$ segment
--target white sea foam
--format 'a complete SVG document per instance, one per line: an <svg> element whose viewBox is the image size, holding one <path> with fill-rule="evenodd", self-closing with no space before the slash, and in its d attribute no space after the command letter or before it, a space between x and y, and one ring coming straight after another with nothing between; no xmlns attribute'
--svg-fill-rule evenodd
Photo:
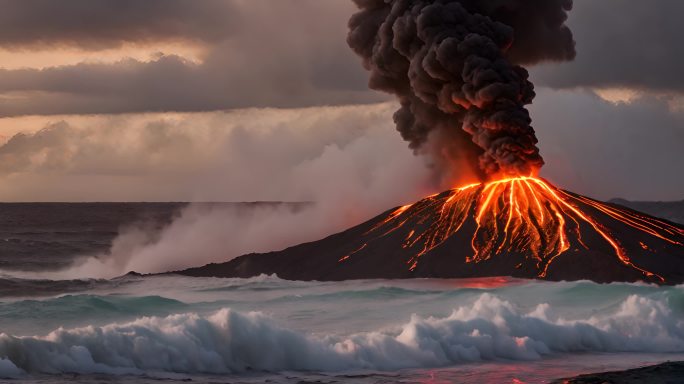
<svg viewBox="0 0 684 384"><path fill-rule="evenodd" d="M17 378L21 376L22 372L11 360L5 359L0 358L0 378Z"/></svg>
<svg viewBox="0 0 684 384"><path fill-rule="evenodd" d="M15 377L21 372L59 373L64 372L93 373L133 373L153 371L195 373L239 373L247 370L270 371L296 370L313 371L341 371L351 369L393 370L406 368L447 366L464 362L498 359L531 360L555 353L592 352L684 352L684 324L660 301L631 294L614 312L571 321L556 317L549 305L542 304L530 313L522 313L512 304L486 292L480 296L472 306L456 308L450 316L440 318L413 316L408 323L396 328L343 336L305 334L278 326L275 321L258 312L241 313L228 309L223 309L207 317L191 314L141 318L132 322L74 329L59 329L43 337L17 337L0 333L0 377Z"/></svg>

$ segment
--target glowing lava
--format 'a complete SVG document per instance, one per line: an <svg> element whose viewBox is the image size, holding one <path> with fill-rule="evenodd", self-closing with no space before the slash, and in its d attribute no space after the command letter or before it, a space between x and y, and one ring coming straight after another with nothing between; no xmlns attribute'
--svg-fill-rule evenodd
<svg viewBox="0 0 684 384"><path fill-rule="evenodd" d="M640 272L644 275L665 282L662 277L635 264L615 237L592 215L604 215L651 236L679 246L684 231L666 222L644 217L634 212L619 209L588 198L563 191L538 178L528 177L514 177L486 183L468 185L426 198L416 204L400 207L366 233L371 241L397 231L408 222L412 222L412 228L404 240L402 247L413 254L407 261L408 269L414 270L423 256L462 230L474 231L471 235L472 255L465 260L469 263L479 263L497 255L518 254L534 259L538 277L544 278L554 259L573 248L589 249L583 238L590 231L612 250L621 263ZM357 252L353 252L339 261L345 262ZM472 220L476 225L463 225ZM365 243L359 251L365 248Z"/></svg>

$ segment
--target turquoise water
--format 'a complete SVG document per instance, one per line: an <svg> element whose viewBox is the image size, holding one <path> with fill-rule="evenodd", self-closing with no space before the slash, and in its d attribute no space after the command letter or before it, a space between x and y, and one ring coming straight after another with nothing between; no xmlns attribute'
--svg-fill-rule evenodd
<svg viewBox="0 0 684 384"><path fill-rule="evenodd" d="M151 382L187 380L202 382L256 382L295 383L303 381L370 383L510 382L543 383L555 378L608 369L621 369L669 360L684 360L684 287L661 287L637 284L551 283L502 278L461 280L352 281L335 283L286 281L269 276L247 279L190 278L174 276L54 283L37 297L19 297L6 293L0 299L0 376L19 382ZM37 284L33 281L12 279L14 285Z"/></svg>

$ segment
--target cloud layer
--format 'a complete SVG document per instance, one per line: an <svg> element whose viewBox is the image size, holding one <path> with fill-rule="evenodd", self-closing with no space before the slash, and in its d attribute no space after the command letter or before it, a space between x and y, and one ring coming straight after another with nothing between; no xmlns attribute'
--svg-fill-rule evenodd
<svg viewBox="0 0 684 384"><path fill-rule="evenodd" d="M684 144L684 110L673 110L668 100L653 96L641 96L628 103L610 103L589 92L553 91L547 89L541 91L531 110L537 127L543 155L547 161L542 173L569 190L604 199L619 197L635 200L682 200L684 196L684 178L678 176L684 167L682 152Z"/></svg>
<svg viewBox="0 0 684 384"><path fill-rule="evenodd" d="M135 0L70 0L57 2L49 0L0 0L0 46L17 49L40 48L49 45L77 46L84 49L95 50L115 47L127 42L153 42L167 40L179 40L213 42L227 38L240 19L236 17L241 1L205 0L199 2L184 0L147 0L142 2Z"/></svg>
<svg viewBox="0 0 684 384"><path fill-rule="evenodd" d="M117 113L152 111L204 111L248 107L294 107L376 102L385 97L366 89L367 77L357 59L345 43L347 19L356 10L351 0L280 0L271 2L236 0L152 0L143 2L127 0L75 0L56 2L48 0L0 0L0 49L37 50L56 46L94 51L133 44L148 44L172 41L203 45L205 53L201 64L170 53L149 61L125 60L115 63L87 63L41 69L0 69L0 116L43 114ZM675 75L684 63L684 50L679 42L684 26L678 19L684 5L678 0L657 0L635 4L626 0L576 0L569 22L577 42L577 59L571 63L532 69L533 79L537 85L561 88L588 87L592 88L625 87L657 92L684 93L684 83Z"/></svg>
<svg viewBox="0 0 684 384"><path fill-rule="evenodd" d="M415 200L434 191L431 175L422 158L414 156L392 127L391 115L395 104L379 104L367 106L314 108L293 110L242 110L225 113L212 113L169 116L114 116L54 123L33 134L16 134L0 150L0 200L51 200L100 201L104 200L295 201L312 202L304 209L267 205L249 209L239 207L196 205L185 209L180 217L161 231L140 226L124 229L107 255L93 255L67 271L47 274L51 278L94 276L111 277L130 271L159 272L219 261L249 252L275 250L306 241L312 241L364 221L390 208Z"/></svg>
<svg viewBox="0 0 684 384"><path fill-rule="evenodd" d="M147 44L171 39L204 44L206 52L200 64L172 54L162 55L151 61L125 59L115 63L89 63L48 68L0 69L0 115L110 113L157 111L205 111L249 107L286 107L373 102L384 100L384 96L367 91L365 73L345 43L347 17L354 11L354 5L348 1L322 2L314 0L284 0L273 2L235 0L198 2L185 0L118 3L112 0L61 2L31 1L10 1L9 14L17 20L0 27L0 36L6 32L5 42L0 39L0 48L35 49L37 45L50 43L95 50L125 43ZM52 8L56 8L54 17L46 16ZM73 18L88 22L73 23Z"/></svg>
<svg viewBox="0 0 684 384"><path fill-rule="evenodd" d="M422 159L413 155L393 130L391 116L392 104L352 107L330 107L287 110L266 109L239 110L231 112L178 115L128 115L76 118L52 123L34 134L17 134L0 147L0 200L60 200L83 201L120 200L248 201L263 200L290 201L314 201L325 195L363 194L366 201L376 201L378 210L411 196L429 173Z"/></svg>
<svg viewBox="0 0 684 384"><path fill-rule="evenodd" d="M368 203L368 215L450 185L448 180L433 180L427 158L414 156L396 132L391 118L395 103L362 106L291 109L252 109L213 113L126 115L84 117L72 116L50 123L39 132L14 135L0 148L0 201L140 201L252 201L256 200L315 201L323 196L360 194ZM530 109L536 123L542 152L549 162L541 174L567 189L602 199L617 197L646 200L680 200L684 189L684 181L676 176L684 166L681 150L684 139L684 110L672 110L666 99L644 96L627 103L610 103L589 92L555 91L541 88L538 100Z"/></svg>
<svg viewBox="0 0 684 384"><path fill-rule="evenodd" d="M373 103L386 97L367 89L367 75L345 42L348 18L356 9L350 0L288 0L268 1L234 0L150 0L145 2L122 0L0 0L0 49L38 50L53 46L92 51L168 41L205 47L200 63L176 55L160 55L150 61L128 59L115 63L86 63L41 69L0 70L0 116L135 112L204 111L254 107L292 107ZM57 119L41 134L15 137L0 149L0 200L307 200L317 195L305 190L326 175L354 170L352 181L336 188L358 187L357 182L389 175L398 179L403 165L423 176L422 159L414 159L393 129L389 105L380 107L318 108L265 112L252 110L160 116L130 115ZM577 42L577 59L571 63L533 68L533 79L541 92L531 109L543 156L547 158L546 176L575 191L602 198L680 199L684 186L675 175L682 169L682 120L684 85L675 74L684 61L684 52L678 40L684 27L677 19L683 5L678 0L659 0L629 5L626 0L576 0L569 22ZM629 102L612 104L578 88L636 88L616 98ZM11 137L17 130L12 119L0 119L0 137ZM544 91L544 83L556 89L574 89L573 93ZM326 163L311 160L324 154L325 147ZM274 188L264 188L262 180L269 180ZM356 143L357 152L349 152L351 142ZM358 156L359 163L344 158ZM372 164L365 169L360 161Z"/></svg>
<svg viewBox="0 0 684 384"><path fill-rule="evenodd" d="M684 12L684 2L676 0L631 1L627 0L576 0L569 22L573 30L577 43L577 56L573 63L548 65L534 71L535 79L545 85L557 88L589 87L596 88L628 88L654 92L665 92L684 93L684 77L679 74L684 64L684 46L681 42L681 37L684 33L684 25L681 21L681 16Z"/></svg>
<svg viewBox="0 0 684 384"><path fill-rule="evenodd" d="M188 114L76 117L56 122L32 134L16 134L0 147L0 200L41 200L100 201L104 200L277 201L305 201L314 203L303 210L270 206L247 210L225 207L190 206L172 224L160 231L141 226L124 229L107 255L91 255L67 271L53 272L42 277L69 278L87 276L111 277L130 271L157 272L224 260L247 252L275 250L302 242L315 240L358 223L386 210L448 187L436 184L424 158L414 156L394 130L391 118L395 103L360 106L295 109L257 109ZM672 113L664 100L648 97L633 100L630 104L612 104L589 92L552 91L542 90L539 102L531 110L534 118L546 128L540 135L549 164L541 174L565 189L605 199L618 196L633 199L681 199L684 181L676 176L684 164L680 153L684 113ZM658 135L642 128L648 122L658 125Z"/></svg>

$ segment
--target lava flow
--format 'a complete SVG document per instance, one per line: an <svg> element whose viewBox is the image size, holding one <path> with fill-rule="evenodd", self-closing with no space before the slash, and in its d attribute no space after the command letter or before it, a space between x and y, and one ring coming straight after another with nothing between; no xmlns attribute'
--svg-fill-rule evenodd
<svg viewBox="0 0 684 384"><path fill-rule="evenodd" d="M635 264L614 235L581 206L587 206L600 213L651 236L675 245L682 245L683 230L664 221L646 217L555 188L541 178L525 177L514 177L486 183L468 185L429 197L413 205L400 207L366 233L372 239L383 237L400 229L410 222L412 227L405 238L402 248L413 251L407 262L409 270L416 269L421 257L464 229L464 224L471 218L475 223L471 237L472 255L466 258L466 263L479 263L497 255L518 254L534 259L539 279L546 277L548 269L556 258L572 248L591 249L583 240L586 231L591 231L611 247L615 257L623 264L650 278L665 282L663 277Z"/></svg>
<svg viewBox="0 0 684 384"><path fill-rule="evenodd" d="M490 181L453 189L381 214L365 222L319 240L268 253L244 255L222 263L180 271L189 276L250 277L268 273L292 280L338 280L361 279L514 277L553 280L591 280L596 282L639 281L672 284L684 284L684 226L561 190L538 177L511 177L496 179L501 175L536 175L544 163L527 106L536 97L528 72L520 64L574 59L576 45L565 22L573 1L375 0L356 0L359 11L350 18L347 43L362 58L364 68L370 71L369 87L395 95L400 108L393 116L398 131L415 152L425 154L433 161L436 176L448 176L454 163L473 171Z"/></svg>
<svg viewBox="0 0 684 384"><path fill-rule="evenodd" d="M532 177L512 177L499 180L465 186L427 197L413 204L393 209L358 225L320 240L269 253L244 255L221 264L213 264L180 272L190 276L249 277L265 274L275 274L284 279L324 281L358 279L515 277L554 280L590 280L598 282L627 282L642 281L660 284L684 284L684 227L616 205L603 203L555 187L543 179Z"/></svg>

